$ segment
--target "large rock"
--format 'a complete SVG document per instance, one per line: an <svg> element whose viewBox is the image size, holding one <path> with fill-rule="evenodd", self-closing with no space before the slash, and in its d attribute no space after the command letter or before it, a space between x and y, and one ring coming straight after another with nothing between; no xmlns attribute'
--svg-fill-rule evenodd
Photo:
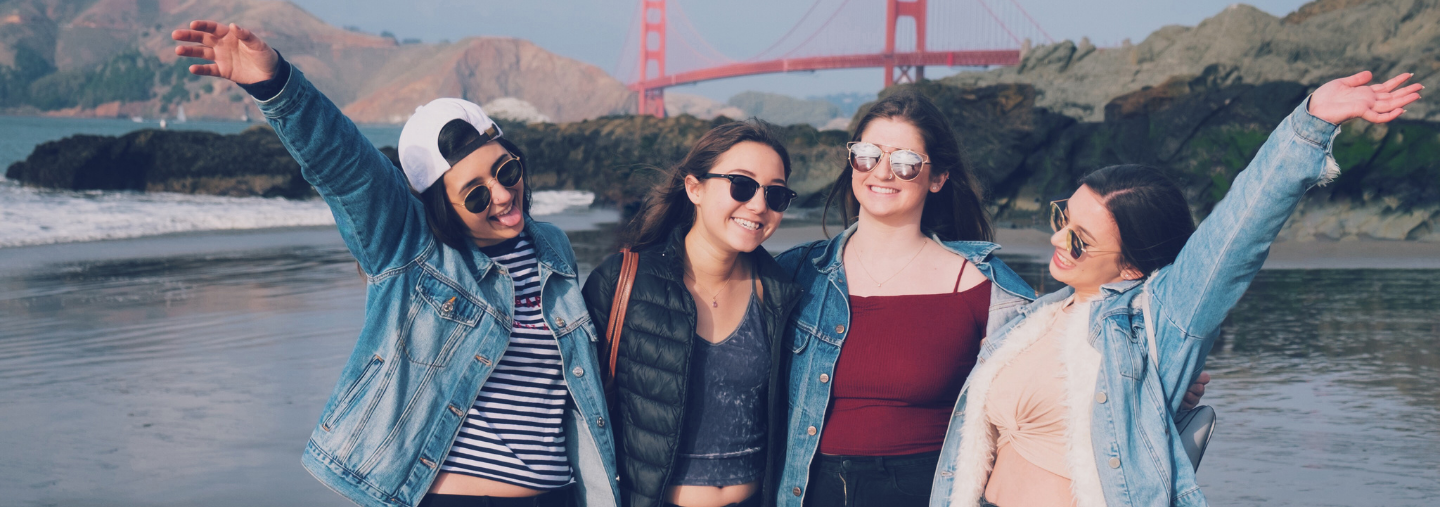
<svg viewBox="0 0 1440 507"><path fill-rule="evenodd" d="M1019 225L1042 226L1046 202L1072 194L1080 177L1094 169L1117 164L1142 164L1155 167L1181 185L1198 218L1205 216L1227 192L1233 179L1253 158L1275 127L1306 97L1307 87L1299 83L1227 84L1226 72L1216 66L1197 76L1183 76L1115 98L1103 107L1103 121L1077 121L1039 106L1035 88L1017 83L966 89L935 82L908 85L929 96L947 116L1001 220ZM1440 123L1403 119L1384 126L1357 121L1346 125L1335 145L1335 156L1345 172L1329 186L1312 192L1306 209L1316 213L1342 212L1349 218L1330 220L1313 219L1288 234L1293 237L1364 237L1440 240L1440 188L1434 184L1440 180Z"/></svg>
<svg viewBox="0 0 1440 507"><path fill-rule="evenodd" d="M9 167L5 176L31 186L75 190L121 190L174 192L234 196L265 196L303 198L315 195L309 184L301 178L299 166L268 127L260 126L232 135L193 131L140 130L120 137L79 135L39 145L28 158Z"/></svg>
<svg viewBox="0 0 1440 507"><path fill-rule="evenodd" d="M1440 0L1323 0L1307 4L1282 20L1245 4L1235 4L1194 27L1168 26L1153 33L1140 44L1098 49L1087 41L1065 41L1028 50L1018 66L979 73L963 73L943 79L947 83L967 88L1006 83L1027 83L1040 90L1036 105L1079 119L1100 122L1111 99L1147 86L1157 86L1176 75L1198 75L1217 64L1226 84L1283 81L1314 87L1331 79L1369 69L1383 77L1414 71L1417 80L1435 86L1440 75ZM1440 107L1423 101L1410 107L1412 118L1440 121Z"/></svg>

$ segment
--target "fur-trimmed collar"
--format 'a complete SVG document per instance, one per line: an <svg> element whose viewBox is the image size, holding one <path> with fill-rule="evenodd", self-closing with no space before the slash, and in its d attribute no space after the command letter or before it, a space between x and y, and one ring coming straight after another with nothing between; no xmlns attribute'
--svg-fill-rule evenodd
<svg viewBox="0 0 1440 507"><path fill-rule="evenodd" d="M985 411L985 402L995 377L1022 352L1050 331L1052 324L1064 326L1061 362L1065 370L1064 387L1067 410L1066 444L1066 464L1071 475L1072 493L1078 507L1105 507L1106 503L1097 468L1091 436L1091 424L1095 387L1102 361L1101 353L1089 344L1090 304L1079 304L1072 315L1057 315L1067 302L1063 300L1051 303L1037 310L1008 333L991 356L975 368L968 381L960 448L956 458L955 484L951 492L951 506L978 506L994 463L996 436L991 430Z"/></svg>

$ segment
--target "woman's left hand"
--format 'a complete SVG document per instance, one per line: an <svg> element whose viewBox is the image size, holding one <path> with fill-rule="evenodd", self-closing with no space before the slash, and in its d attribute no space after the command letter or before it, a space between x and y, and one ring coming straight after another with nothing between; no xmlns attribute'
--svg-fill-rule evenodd
<svg viewBox="0 0 1440 507"><path fill-rule="evenodd" d="M1403 107L1421 98L1417 93L1425 87L1417 83L1398 90L1396 88L1412 77L1411 73L1401 74L1383 83L1370 85L1372 74L1367 70L1351 76L1331 81L1317 89L1310 98L1309 111L1315 117L1337 125L1355 118L1362 118L1372 123L1387 123L1405 112Z"/></svg>
<svg viewBox="0 0 1440 507"><path fill-rule="evenodd" d="M1192 410L1198 405L1205 392L1206 385L1211 381L1211 377L1208 372L1202 372L1198 377L1196 383L1192 384L1187 391L1184 397L1182 405L1182 410Z"/></svg>

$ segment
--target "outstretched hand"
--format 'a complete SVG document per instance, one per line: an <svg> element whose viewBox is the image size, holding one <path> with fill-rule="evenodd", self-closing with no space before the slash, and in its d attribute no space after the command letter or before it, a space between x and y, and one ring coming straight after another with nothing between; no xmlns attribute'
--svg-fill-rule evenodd
<svg viewBox="0 0 1440 507"><path fill-rule="evenodd" d="M1383 123L1391 121L1405 112L1403 107L1421 98L1418 93L1424 86L1417 83L1398 90L1396 88L1412 77L1411 73L1401 74L1381 84L1369 84L1372 78L1371 72L1364 71L1354 75L1328 82L1315 91L1310 99L1309 112L1316 117L1336 125L1355 118L1361 118L1372 123Z"/></svg>
<svg viewBox="0 0 1440 507"><path fill-rule="evenodd" d="M191 65L188 71L197 75L218 77L242 84L252 84L271 79L277 70L279 58L275 51L251 31L233 24L223 25L214 21L191 21L190 28L177 30L171 34L175 41L196 43L200 45L182 45L175 48L176 55L210 60L213 64Z"/></svg>

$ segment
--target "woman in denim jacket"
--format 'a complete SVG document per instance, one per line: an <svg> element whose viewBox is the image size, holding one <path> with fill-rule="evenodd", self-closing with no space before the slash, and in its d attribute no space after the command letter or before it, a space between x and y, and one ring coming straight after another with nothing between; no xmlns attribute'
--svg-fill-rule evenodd
<svg viewBox="0 0 1440 507"><path fill-rule="evenodd" d="M1052 276L1069 286L1038 299L990 334L964 389L941 456L931 504L937 506L1077 505L1082 506L1207 506L1174 422L1187 385L1199 374L1223 320L1264 263L1270 245L1308 188L1335 178L1339 171L1330 152L1339 124L1357 117L1381 124L1400 116L1403 106L1417 99L1418 84L1395 91L1410 75L1372 86L1366 72L1323 85L1282 122L1206 220L1196 229L1181 191L1152 168L1114 165L1086 176L1070 199L1052 204Z"/></svg>
<svg viewBox="0 0 1440 507"><path fill-rule="evenodd" d="M789 445L777 499L780 505L926 505L949 414L985 334L1035 298L1032 289L997 257L979 187L962 160L959 143L942 113L924 95L903 90L880 100L861 118L849 144L849 162L831 191L830 200L841 200L845 222L857 221L837 237L791 248L776 259L805 291L787 329L791 355Z"/></svg>
<svg viewBox="0 0 1440 507"><path fill-rule="evenodd" d="M232 80L256 97L260 108L309 181L330 206L343 239L367 278L367 300L363 330L307 446L301 462L322 483L354 502L368 506L462 505L467 506L616 505L613 446L593 343L597 339L581 296L574 256L566 236L555 227L528 219L529 194L520 153L474 103L442 98L417 110L402 132L400 152L404 175L363 137L339 109L252 32L236 26L198 20L171 35L177 41L199 43L177 47L176 54L215 62L190 66L190 72Z"/></svg>

